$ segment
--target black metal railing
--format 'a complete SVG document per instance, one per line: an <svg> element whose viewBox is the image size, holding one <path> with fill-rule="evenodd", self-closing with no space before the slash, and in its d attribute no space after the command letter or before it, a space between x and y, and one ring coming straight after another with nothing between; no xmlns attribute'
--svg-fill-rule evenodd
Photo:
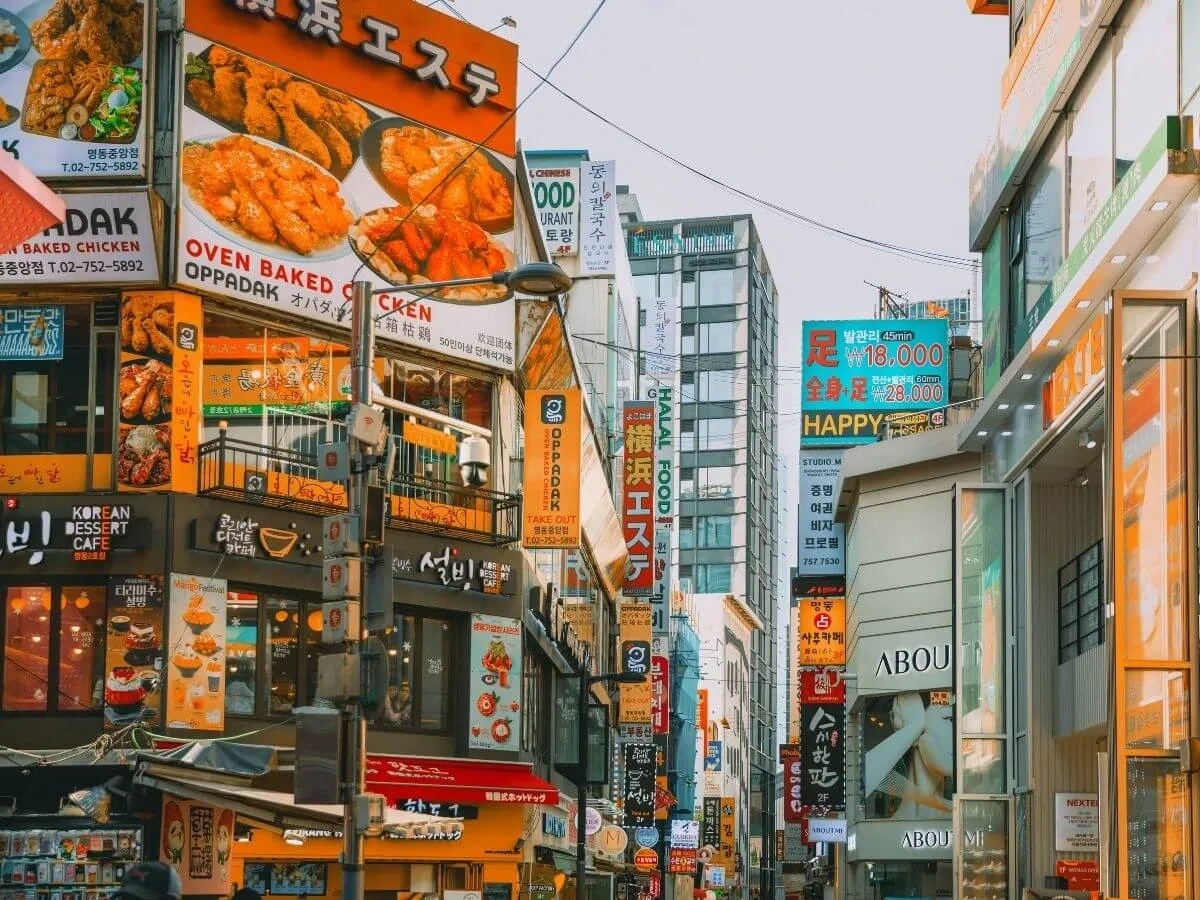
<svg viewBox="0 0 1200 900"><path fill-rule="evenodd" d="M314 454L233 438L224 431L199 446L198 494L322 516L347 508L347 484L320 481ZM390 509L389 527L435 534L499 546L516 542L520 538L521 496L404 473L389 481Z"/></svg>

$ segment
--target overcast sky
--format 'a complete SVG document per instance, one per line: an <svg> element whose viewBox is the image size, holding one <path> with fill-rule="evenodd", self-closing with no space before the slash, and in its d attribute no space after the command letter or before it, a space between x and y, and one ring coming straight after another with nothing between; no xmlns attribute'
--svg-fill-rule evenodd
<svg viewBox="0 0 1200 900"><path fill-rule="evenodd" d="M1005 17L971 16L963 0L610 0L551 79L565 91L649 143L730 185L843 229L895 244L967 256L967 183L972 164L998 121L999 76L1008 55ZM616 159L618 182L630 185L648 219L751 212L758 226L780 293L780 451L790 462L789 500L794 510L799 418L800 325L805 318L870 317L878 295L866 280L914 298L958 296L974 286L971 272L917 263L829 237L713 186L638 145L544 87L519 112L518 133L526 148L585 148L597 159ZM521 60L544 74L595 7L596 0L453 0L457 10L486 28L511 15L519 27L501 32L520 45ZM537 82L523 71L522 96Z"/></svg>

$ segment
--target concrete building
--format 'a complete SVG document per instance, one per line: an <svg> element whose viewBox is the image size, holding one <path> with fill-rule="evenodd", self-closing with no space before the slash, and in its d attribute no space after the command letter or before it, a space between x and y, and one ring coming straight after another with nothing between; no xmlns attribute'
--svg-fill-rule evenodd
<svg viewBox="0 0 1200 900"><path fill-rule="evenodd" d="M763 624L750 635L747 708L748 712L750 794L746 814L747 834L763 843L763 862L749 887L749 897L773 896L776 748L776 665L779 527L775 369L778 337L778 295L751 216L655 221L643 220L636 196L618 187L618 200L635 287L643 311L662 297L675 312L679 335L677 537L673 571L678 583L698 597L734 595Z"/></svg>

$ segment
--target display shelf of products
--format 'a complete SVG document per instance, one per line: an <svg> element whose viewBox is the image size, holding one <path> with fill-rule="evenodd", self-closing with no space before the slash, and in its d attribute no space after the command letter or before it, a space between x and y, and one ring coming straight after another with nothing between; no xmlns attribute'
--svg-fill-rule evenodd
<svg viewBox="0 0 1200 900"><path fill-rule="evenodd" d="M119 884L130 866L141 860L143 844L141 829L135 827L99 828L35 828L0 831L0 900L105 900Z"/></svg>

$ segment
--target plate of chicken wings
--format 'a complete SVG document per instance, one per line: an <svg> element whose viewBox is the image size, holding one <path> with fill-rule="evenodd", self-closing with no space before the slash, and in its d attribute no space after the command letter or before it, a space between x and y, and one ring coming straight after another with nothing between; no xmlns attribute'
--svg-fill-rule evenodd
<svg viewBox="0 0 1200 900"><path fill-rule="evenodd" d="M344 179L358 158L360 138L375 117L366 108L336 90L308 82L288 72L214 43L198 54L189 53L184 68L186 106L231 131L264 140L292 150L331 173L339 181Z"/></svg>

